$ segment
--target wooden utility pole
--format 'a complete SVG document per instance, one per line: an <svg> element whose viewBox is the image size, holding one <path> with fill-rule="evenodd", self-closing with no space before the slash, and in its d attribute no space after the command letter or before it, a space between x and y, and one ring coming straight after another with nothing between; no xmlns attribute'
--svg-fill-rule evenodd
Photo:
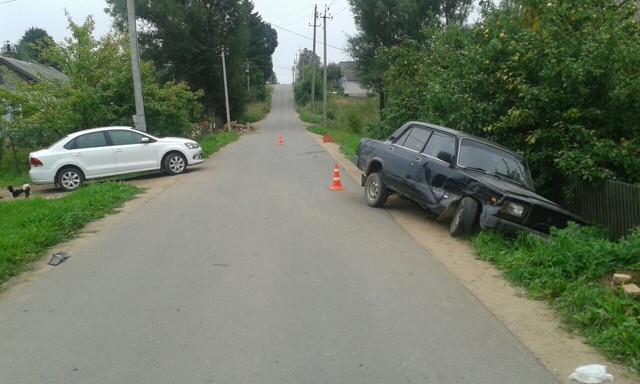
<svg viewBox="0 0 640 384"><path fill-rule="evenodd" d="M231 130L231 124L229 102L228 94L227 79L226 73L225 52L225 48L223 45L221 49L222 64L223 68L224 90L225 94L226 110L228 129L229 130Z"/></svg>
<svg viewBox="0 0 640 384"><path fill-rule="evenodd" d="M316 113L315 112L315 85L316 75L315 77L316 69L316 60L315 62L316 54L316 29L318 26L316 22L318 17L317 8L317 3L314 6L314 11L313 34L313 47L312 52L313 50L312 61L312 77L311 94L312 114Z"/></svg>
<svg viewBox="0 0 640 384"><path fill-rule="evenodd" d="M139 63L139 54L137 42L137 33L133 0L127 0L128 27L129 31L130 45L133 79L136 113L133 117L136 129L143 131L146 131L146 124L142 91L142 87Z"/></svg>
<svg viewBox="0 0 640 384"><path fill-rule="evenodd" d="M323 20L323 24L324 36L323 38L324 42L324 64L323 85L324 83L323 90L323 124L326 128L327 122L327 41L326 37L327 19L331 19L331 16L327 16L327 12L329 9L325 3L325 9L324 16L322 16Z"/></svg>

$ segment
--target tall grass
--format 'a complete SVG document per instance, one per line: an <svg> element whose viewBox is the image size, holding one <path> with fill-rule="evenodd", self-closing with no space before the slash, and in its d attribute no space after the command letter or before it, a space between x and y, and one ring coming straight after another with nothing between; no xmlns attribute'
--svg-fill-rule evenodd
<svg viewBox="0 0 640 384"><path fill-rule="evenodd" d="M88 222L101 218L112 212L118 207L135 196L139 192L137 188L125 183L107 182L91 184L60 199L47 200L40 198L23 199L0 203L0 283L4 283L8 279L24 271L31 262L42 258L47 248L71 238Z"/></svg>
<svg viewBox="0 0 640 384"><path fill-rule="evenodd" d="M550 302L565 320L568 326L584 335L589 343L597 347L611 359L625 363L640 372L640 300L632 298L621 290L609 286L608 277L615 272L630 271L640 271L640 228L629 236L616 242L610 241L604 232L596 228L583 228L571 226L566 229L554 231L548 241L529 234L522 234L513 239L508 239L495 232L481 232L472 242L480 259L491 261L513 283L526 288L533 297Z"/></svg>
<svg viewBox="0 0 640 384"><path fill-rule="evenodd" d="M378 123L379 119L378 104L376 98L356 98L332 95L328 100L327 124L322 126L322 105L316 105L316 109L320 111L320 114L311 114L309 106L298 107L298 112L302 120L310 123L319 124L307 128L312 132L322 135L330 133L333 138L340 146L341 150L346 156L350 157L356 154L358 144L361 138L368 135L368 127Z"/></svg>

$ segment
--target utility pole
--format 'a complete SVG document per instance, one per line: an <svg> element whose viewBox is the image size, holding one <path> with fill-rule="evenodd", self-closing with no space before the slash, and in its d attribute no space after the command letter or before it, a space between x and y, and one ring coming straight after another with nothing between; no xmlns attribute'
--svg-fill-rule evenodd
<svg viewBox="0 0 640 384"><path fill-rule="evenodd" d="M225 96L226 108L227 122L228 126L228 130L231 130L231 124L229 104L228 92L227 81L226 71L225 54L225 48L223 45L221 49L222 64L223 68L224 88Z"/></svg>
<svg viewBox="0 0 640 384"><path fill-rule="evenodd" d="M316 113L315 112L315 85L316 75L315 77L316 63L315 59L316 57L316 29L318 26L316 22L318 17L317 8L317 3L314 6L314 12L313 35L313 44L312 67L312 81L311 92L312 110L312 114Z"/></svg>
<svg viewBox="0 0 640 384"><path fill-rule="evenodd" d="M142 87L139 64L139 54L137 42L137 33L133 0L127 0L128 26L129 32L133 79L135 103L136 109L136 114L133 118L136 129L143 131L146 131L146 124L142 91Z"/></svg>
<svg viewBox="0 0 640 384"><path fill-rule="evenodd" d="M324 42L324 65L323 84L324 82L323 91L323 123L326 128L327 122L327 42L326 36L327 18L331 19L333 17L327 15L328 8L325 3L325 9L324 16L322 16L323 20L324 37L323 36Z"/></svg>
<svg viewBox="0 0 640 384"><path fill-rule="evenodd" d="M246 64L246 69L245 71L247 75L247 92L250 92L250 75L249 77L250 71L250 65L248 61Z"/></svg>

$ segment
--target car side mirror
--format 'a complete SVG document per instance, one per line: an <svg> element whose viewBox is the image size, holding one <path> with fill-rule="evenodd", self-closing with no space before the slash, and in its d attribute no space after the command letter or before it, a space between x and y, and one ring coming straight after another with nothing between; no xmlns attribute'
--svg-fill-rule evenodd
<svg viewBox="0 0 640 384"><path fill-rule="evenodd" d="M144 144L148 144L150 142L150 138L146 137L142 137L140 141L140 142Z"/></svg>

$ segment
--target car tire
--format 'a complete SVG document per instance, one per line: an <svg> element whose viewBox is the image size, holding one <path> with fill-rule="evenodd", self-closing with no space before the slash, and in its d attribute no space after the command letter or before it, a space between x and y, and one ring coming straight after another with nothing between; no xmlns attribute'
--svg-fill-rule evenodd
<svg viewBox="0 0 640 384"><path fill-rule="evenodd" d="M84 184L85 178L83 172L79 169L75 167L66 167L58 172L56 182L60 188L67 192L71 192L76 190L80 188Z"/></svg>
<svg viewBox="0 0 640 384"><path fill-rule="evenodd" d="M376 172L368 175L365 182L364 193L365 200L368 205L372 207L383 207L387 200L389 195L389 190L384 183L382 173Z"/></svg>
<svg viewBox="0 0 640 384"><path fill-rule="evenodd" d="M473 231L476 221L478 210L478 205L477 201L469 197L464 197L459 204L450 225L450 235L453 237L460 237L469 236Z"/></svg>
<svg viewBox="0 0 640 384"><path fill-rule="evenodd" d="M177 152L172 152L167 155L164 159L164 164L163 162L165 172L170 175L175 175L180 174L185 172L187 167L187 161L185 157L181 154Z"/></svg>

